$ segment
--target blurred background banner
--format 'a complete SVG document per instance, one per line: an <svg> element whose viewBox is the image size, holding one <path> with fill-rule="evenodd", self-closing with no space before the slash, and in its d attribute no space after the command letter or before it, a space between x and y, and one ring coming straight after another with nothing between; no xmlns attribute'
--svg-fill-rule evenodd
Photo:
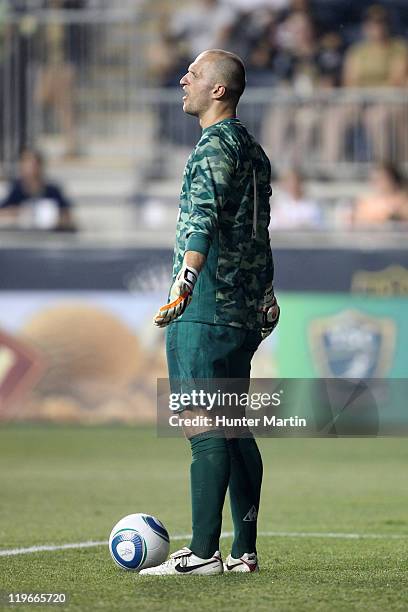
<svg viewBox="0 0 408 612"><path fill-rule="evenodd" d="M46 249L40 247L33 249L0 249L0 265L2 276L0 298L1 334L0 338L1 406L0 418L97 423L115 421L133 423L153 421L155 417L156 379L166 375L164 332L153 327L151 318L167 295L172 251L163 249ZM406 251L397 249L377 253L373 261L369 253L349 248L323 251L311 248L305 249L276 249L277 283L282 311L282 319L276 333L261 345L253 360L253 377L299 378L303 377L380 378L385 377L406 378L408 358L408 336L406 279L408 264ZM29 376L22 364L11 382L9 375L16 360L24 355L31 355L33 376ZM384 286L384 276L394 279L389 287Z"/></svg>
<svg viewBox="0 0 408 612"><path fill-rule="evenodd" d="M407 378L408 232L408 14L405 0L356 0L155 0L0 0L0 418L66 421L90 423L151 421L155 418L156 378L166 375L163 333L153 328L150 320L167 295L170 281L171 258L183 166L201 134L196 118L183 114L179 81L196 55L207 48L223 48L240 54L247 66L247 88L238 108L238 115L264 147L273 167L270 235L275 258L277 292L283 313L276 333L261 346L253 361L254 377L301 377Z"/></svg>

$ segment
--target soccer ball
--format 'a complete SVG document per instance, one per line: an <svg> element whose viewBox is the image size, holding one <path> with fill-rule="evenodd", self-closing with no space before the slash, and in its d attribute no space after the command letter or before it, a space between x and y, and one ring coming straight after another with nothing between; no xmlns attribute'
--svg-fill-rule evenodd
<svg viewBox="0 0 408 612"><path fill-rule="evenodd" d="M124 517L113 527L109 539L109 547L110 553L113 559L118 566L127 570L139 571L144 568L154 567L161 564L167 558L169 551L169 536L167 531L163 524L156 518L147 514L140 513L128 515Z"/></svg>

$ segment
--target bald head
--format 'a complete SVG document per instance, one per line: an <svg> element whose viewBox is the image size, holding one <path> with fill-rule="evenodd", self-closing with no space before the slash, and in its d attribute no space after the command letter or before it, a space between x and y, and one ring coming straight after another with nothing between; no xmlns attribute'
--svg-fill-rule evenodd
<svg viewBox="0 0 408 612"><path fill-rule="evenodd" d="M216 49L212 49L204 52L199 56L209 64L214 82L218 83L225 86L225 93L223 97L226 100L231 100L231 102L237 104L245 89L246 81L246 77L244 63L238 55L224 50Z"/></svg>
<svg viewBox="0 0 408 612"><path fill-rule="evenodd" d="M188 72L181 78L180 83L184 90L183 103L183 110L188 114L199 117L201 127L205 127L225 118L235 116L237 104L245 88L245 69L242 60L235 54L220 49L211 49L200 54L188 68Z"/></svg>

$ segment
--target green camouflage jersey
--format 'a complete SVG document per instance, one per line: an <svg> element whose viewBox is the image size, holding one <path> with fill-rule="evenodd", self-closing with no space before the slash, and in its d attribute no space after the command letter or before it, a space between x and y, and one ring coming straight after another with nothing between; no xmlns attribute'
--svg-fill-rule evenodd
<svg viewBox="0 0 408 612"><path fill-rule="evenodd" d="M198 278L191 303L179 320L241 327L251 329L260 327L259 310L266 286L273 278L273 264L268 229L270 219L271 171L270 163L264 151L238 119L230 118L219 122L203 130L202 136L189 158L185 168L181 193L173 265L173 281L182 265L185 251L197 251L207 256L206 262Z"/></svg>

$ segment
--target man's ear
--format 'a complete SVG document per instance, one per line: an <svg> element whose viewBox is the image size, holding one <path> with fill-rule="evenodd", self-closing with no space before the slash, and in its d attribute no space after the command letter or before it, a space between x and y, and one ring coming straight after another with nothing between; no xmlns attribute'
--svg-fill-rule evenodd
<svg viewBox="0 0 408 612"><path fill-rule="evenodd" d="M226 91L226 87L220 84L215 84L212 91L214 100L215 99L220 99L225 95Z"/></svg>

